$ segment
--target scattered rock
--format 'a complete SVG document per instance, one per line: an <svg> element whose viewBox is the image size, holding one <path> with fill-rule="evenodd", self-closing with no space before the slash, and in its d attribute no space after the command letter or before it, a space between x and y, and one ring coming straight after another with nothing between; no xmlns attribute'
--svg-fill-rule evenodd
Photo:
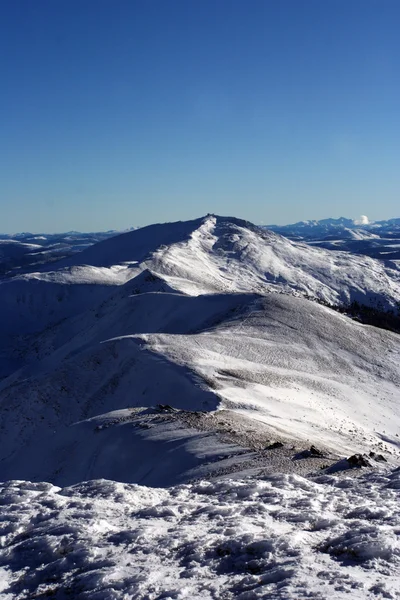
<svg viewBox="0 0 400 600"><path fill-rule="evenodd" d="M326 458L326 455L320 450L313 445L308 449L304 450L297 453L293 456L293 460L298 460L312 458Z"/></svg>
<svg viewBox="0 0 400 600"><path fill-rule="evenodd" d="M330 474L348 470L348 469L353 468L352 467L349 462L346 458L342 459L341 459L334 463L330 465L325 465L320 468L325 470L325 473Z"/></svg>
<svg viewBox="0 0 400 600"><path fill-rule="evenodd" d="M271 450L281 448L285 445L281 442L277 441L278 442L275 442L266 447L266 449Z"/></svg>
<svg viewBox="0 0 400 600"><path fill-rule="evenodd" d="M365 467L369 467L372 465L371 464L364 455L360 454L355 454L347 458L347 460L348 464L352 467L359 467L357 468Z"/></svg>
<svg viewBox="0 0 400 600"><path fill-rule="evenodd" d="M324 453L313 445L312 444L309 451L311 456L320 458L324 457Z"/></svg>
<svg viewBox="0 0 400 600"><path fill-rule="evenodd" d="M378 462L387 462L387 459L381 454L376 454L375 452L371 451L368 456Z"/></svg>

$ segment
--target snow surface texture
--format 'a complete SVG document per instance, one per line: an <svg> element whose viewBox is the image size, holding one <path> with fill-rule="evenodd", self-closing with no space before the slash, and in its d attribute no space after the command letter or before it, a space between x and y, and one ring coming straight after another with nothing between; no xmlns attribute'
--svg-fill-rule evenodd
<svg viewBox="0 0 400 600"><path fill-rule="evenodd" d="M311 480L294 475L274 475L258 480L203 482L163 489L154 489L102 480L88 482L62 489L45 483L11 482L1 485L2 522L0 530L0 590L2 600L27 600L35 598L109 600L145 599L252 600L257 598L292 599L400 599L400 563L400 473L399 469L353 479L340 479L327 475Z"/></svg>

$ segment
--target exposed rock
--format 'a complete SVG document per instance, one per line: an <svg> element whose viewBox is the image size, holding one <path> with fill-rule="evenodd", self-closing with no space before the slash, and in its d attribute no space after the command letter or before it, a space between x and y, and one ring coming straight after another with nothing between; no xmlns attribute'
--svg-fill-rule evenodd
<svg viewBox="0 0 400 600"><path fill-rule="evenodd" d="M347 458L347 460L348 464L352 467L359 467L357 468L365 467L369 467L372 465L371 464L364 455L360 454L355 454Z"/></svg>
<svg viewBox="0 0 400 600"><path fill-rule="evenodd" d="M175 410L173 407L167 404L157 404L157 409L161 411L164 411L171 412Z"/></svg>
<svg viewBox="0 0 400 600"><path fill-rule="evenodd" d="M378 462L387 462L387 459L381 454L376 454L376 453L372 451L369 453L369 457Z"/></svg>
<svg viewBox="0 0 400 600"><path fill-rule="evenodd" d="M313 445L312 444L309 451L311 456L320 458L324 457L324 453Z"/></svg>
<svg viewBox="0 0 400 600"><path fill-rule="evenodd" d="M271 450L281 448L285 445L281 442L277 441L278 442L275 442L266 447L266 449Z"/></svg>

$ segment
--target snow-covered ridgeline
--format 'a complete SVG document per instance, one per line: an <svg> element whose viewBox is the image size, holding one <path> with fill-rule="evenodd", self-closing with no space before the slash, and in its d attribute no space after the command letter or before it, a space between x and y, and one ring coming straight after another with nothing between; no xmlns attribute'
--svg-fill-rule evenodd
<svg viewBox="0 0 400 600"><path fill-rule="evenodd" d="M398 388L400 379L400 338L389 332L368 328L318 304L296 297L305 294L324 299L377 298L389 306L400 299L398 275L376 260L308 248L236 219L209 216L192 222L152 226L111 238L81 253L79 265L77 256L56 270L16 277L0 285L2 306L3 356L0 387L1 421L0 476L68 481L76 466L73 449L86 439L84 426L70 431L70 426L118 410L167 404L186 410L214 410L219 407L243 412L275 429L281 436L309 444L318 443L342 455L371 449L393 458L399 454ZM90 472L92 442L84 453L83 472ZM132 482L132 474L122 468L120 478ZM99 468L95 477L109 476ZM63 470L55 462L63 457Z"/></svg>
<svg viewBox="0 0 400 600"><path fill-rule="evenodd" d="M293 242L272 232L266 232L244 221L232 218L209 216L192 221L150 226L107 239L68 259L54 264L44 272L23 275L1 282L1 294L7 301L7 322L26 321L40 315L39 323L43 325L41 306L45 306L49 325L62 317L62 309L68 314L79 311L79 306L72 293L61 293L57 286L80 284L99 290L99 302L105 298L100 286L123 285L146 269L160 277L177 292L193 295L209 293L268 292L272 291L292 293L322 300L333 305L347 303L354 300L367 304L380 303L384 309L396 306L400 296L400 272L379 261L363 256L320 249ZM54 297L61 298L61 308L55 301L53 307L47 296L42 302L41 287L45 291L54 284ZM82 311L88 306L83 303ZM14 314L11 308L15 304ZM39 282L46 283L40 287Z"/></svg>
<svg viewBox="0 0 400 600"><path fill-rule="evenodd" d="M59 488L48 483L10 482L0 485L0 596L6 600L30 600L42 598L89 600L165 599L232 600L325 598L400 599L400 500L399 441L400 336L360 324L301 295L336 304L357 300L393 308L400 299L400 272L368 258L310 248L239 220L208 215L195 221L153 226L107 240L49 269L5 280L0 285L1 300L0 389L0 479L22 479L76 486ZM370 470L360 477L333 476L347 461L336 463L338 456L373 450ZM287 474L270 473L282 465Z"/></svg>

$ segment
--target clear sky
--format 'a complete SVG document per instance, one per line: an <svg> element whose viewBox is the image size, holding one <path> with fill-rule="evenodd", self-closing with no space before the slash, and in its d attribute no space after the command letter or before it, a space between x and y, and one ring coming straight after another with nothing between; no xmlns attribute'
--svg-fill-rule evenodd
<svg viewBox="0 0 400 600"><path fill-rule="evenodd" d="M246 218L257 223L285 223L312 218L366 215L373 220L400 216L400 0L1 0L0 11L0 232L119 229L162 221L192 218L210 212Z"/></svg>

